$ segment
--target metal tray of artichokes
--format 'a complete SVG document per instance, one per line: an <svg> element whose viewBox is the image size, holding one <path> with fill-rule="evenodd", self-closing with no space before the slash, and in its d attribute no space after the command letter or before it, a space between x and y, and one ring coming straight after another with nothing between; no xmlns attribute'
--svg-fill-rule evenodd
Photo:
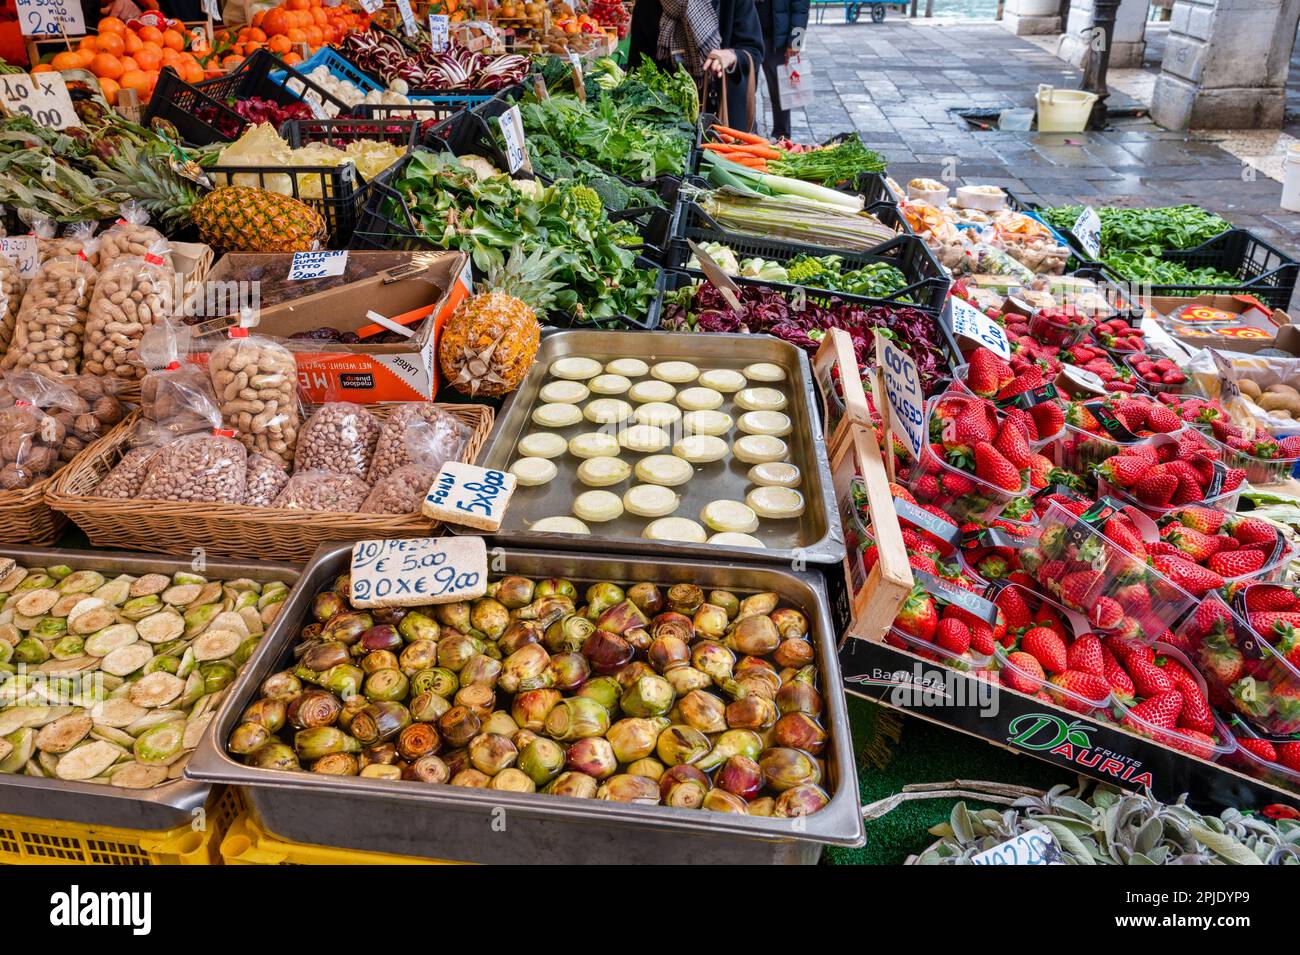
<svg viewBox="0 0 1300 955"><path fill-rule="evenodd" d="M301 568L289 564L219 560L190 562L118 552L5 546L0 549L0 813L68 821L110 827L159 831L192 824L194 811L204 805L212 787L182 778L182 767L215 715L216 706L284 601Z"/></svg>
<svg viewBox="0 0 1300 955"><path fill-rule="evenodd" d="M362 850L484 863L815 863L825 845L857 845L863 838L852 746L824 585L819 575L754 565L515 549L494 550L489 597L468 603L391 611L353 611L347 601L351 544L321 545L185 770L189 779L240 786L264 828L288 840ZM772 666L759 662L750 638L761 641ZM633 731L652 725L643 740ZM585 713L599 699L601 713Z"/></svg>

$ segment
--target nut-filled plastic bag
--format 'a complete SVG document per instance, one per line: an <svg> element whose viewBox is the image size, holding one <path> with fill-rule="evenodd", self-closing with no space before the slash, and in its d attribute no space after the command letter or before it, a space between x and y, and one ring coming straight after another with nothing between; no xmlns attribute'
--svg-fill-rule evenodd
<svg viewBox="0 0 1300 955"><path fill-rule="evenodd" d="M0 256L0 357L6 353L13 338L17 316L23 296L23 284L18 265L10 259Z"/></svg>
<svg viewBox="0 0 1300 955"><path fill-rule="evenodd" d="M48 412L57 403L70 401L75 396L68 387L41 376L25 372L13 372L6 375L5 384L11 396L6 406L0 409L0 490L16 490L25 489L52 475L61 464L60 451L68 435L65 425Z"/></svg>
<svg viewBox="0 0 1300 955"><path fill-rule="evenodd" d="M272 506L290 479L289 474L279 459L256 453L248 454L244 503L246 506L267 507Z"/></svg>
<svg viewBox="0 0 1300 955"><path fill-rule="evenodd" d="M6 369L24 369L51 375L77 374L80 364L86 320L96 281L97 273L83 253L52 258L44 262L26 290L16 321L13 339L0 367Z"/></svg>
<svg viewBox="0 0 1300 955"><path fill-rule="evenodd" d="M42 265L49 261L68 256L83 256L92 268L98 269L99 259L99 250L98 241L94 236L96 222L76 222L65 226L62 237L55 237L55 224L50 220L37 216L31 220L32 231L37 237L37 261Z"/></svg>
<svg viewBox="0 0 1300 955"><path fill-rule="evenodd" d="M420 445L424 450L420 462L437 470L447 461L459 458L470 435L469 429L446 411L431 403L407 403L395 410L384 423L377 442L367 481L373 486L399 468L412 463L406 432L416 421L429 425L429 431L419 430Z"/></svg>
<svg viewBox="0 0 1300 955"><path fill-rule="evenodd" d="M160 451L162 446L174 437L153 422L142 418L138 420L129 442L129 447L118 462L91 492L91 496L120 500L127 500L137 497L154 458Z"/></svg>
<svg viewBox="0 0 1300 955"><path fill-rule="evenodd" d="M404 440L409 461L375 482L368 497L361 507L361 512L395 515L419 513L423 500L441 468L449 460L457 460L464 446L463 439L450 455L454 442L448 442L446 432L442 424L418 419L404 429Z"/></svg>
<svg viewBox="0 0 1300 955"><path fill-rule="evenodd" d="M268 338L250 335L245 327L230 329L230 337L212 350L209 361L209 372L225 428L234 431L248 450L279 459L287 468L292 464L301 420L297 391L297 371L294 354L282 345Z"/></svg>
<svg viewBox="0 0 1300 955"><path fill-rule="evenodd" d="M153 252L162 256L168 268L172 267L170 247L162 233L148 224L150 217L142 205L129 200L120 207L121 218L99 236L99 255L97 265L101 272L114 264L118 259L125 257L142 257Z"/></svg>
<svg viewBox="0 0 1300 955"><path fill-rule="evenodd" d="M218 427L221 419L208 370L204 366L182 360L182 354L188 343L188 333L165 322L154 326L142 336L138 350L138 356L147 372L141 384L141 415L174 436Z"/></svg>
<svg viewBox="0 0 1300 955"><path fill-rule="evenodd" d="M104 436L127 415L129 407L119 398L127 382L113 378L103 378L91 375L79 375L51 379L62 387L47 408L47 412L62 425L66 433L59 449L60 460L68 462L88 445Z"/></svg>
<svg viewBox="0 0 1300 955"><path fill-rule="evenodd" d="M138 351L142 338L154 325L166 322L173 308L175 274L166 257L169 246L161 238L142 255L119 257L107 264L102 263L88 311L83 341L83 371L137 381L145 376L145 368Z"/></svg>
<svg viewBox="0 0 1300 955"><path fill-rule="evenodd" d="M245 496L247 452L242 443L225 431L217 430L212 432L188 434L166 444L154 458L136 497L142 500L242 504Z"/></svg>
<svg viewBox="0 0 1300 955"><path fill-rule="evenodd" d="M295 473L289 480L275 501L273 506L279 508L318 511L353 513L358 511L369 493L369 487L361 479L351 475L344 475L331 471L314 470Z"/></svg>
<svg viewBox="0 0 1300 955"><path fill-rule="evenodd" d="M381 428L380 423L370 411L360 405L349 402L332 401L322 405L309 417L300 430L295 454L294 467L296 471L327 470L364 479L369 471Z"/></svg>

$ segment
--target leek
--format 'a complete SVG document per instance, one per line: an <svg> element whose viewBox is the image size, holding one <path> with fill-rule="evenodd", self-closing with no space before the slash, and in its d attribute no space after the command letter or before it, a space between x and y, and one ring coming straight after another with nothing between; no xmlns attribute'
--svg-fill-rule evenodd
<svg viewBox="0 0 1300 955"><path fill-rule="evenodd" d="M799 197L859 212L863 209L866 200L860 195L841 192L801 180L761 172L725 159L709 155L705 157L719 172L744 181L757 191L778 195ZM730 182L715 182L714 185L735 185Z"/></svg>
<svg viewBox="0 0 1300 955"><path fill-rule="evenodd" d="M687 192L720 227L744 234L849 251L867 251L893 238L894 231L868 213L793 195L769 196L743 193L732 188L712 191L692 190Z"/></svg>

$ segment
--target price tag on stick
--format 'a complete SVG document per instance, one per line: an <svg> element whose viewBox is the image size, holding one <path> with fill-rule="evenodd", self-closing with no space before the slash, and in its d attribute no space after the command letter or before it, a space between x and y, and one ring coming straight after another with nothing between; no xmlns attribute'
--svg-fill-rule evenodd
<svg viewBox="0 0 1300 955"><path fill-rule="evenodd" d="M401 16L404 33L409 37L414 35L418 32L418 28L414 13L409 0L396 0L398 9Z"/></svg>
<svg viewBox="0 0 1300 955"><path fill-rule="evenodd" d="M442 52L446 50L449 42L449 17L444 14L429 14L429 27L431 39L431 45L434 52Z"/></svg>
<svg viewBox="0 0 1300 955"><path fill-rule="evenodd" d="M1022 833L974 856L971 861L976 865L1065 865L1061 851L1051 831L1045 828L1039 828Z"/></svg>
<svg viewBox="0 0 1300 955"><path fill-rule="evenodd" d="M82 125L72 105L65 80L59 72L52 71L36 74L18 73L0 76L0 100L9 114L26 116L41 126L59 130Z"/></svg>
<svg viewBox="0 0 1300 955"><path fill-rule="evenodd" d="M497 118L506 147L508 171L512 174L522 169L531 172L532 166L527 153L525 135L519 109L516 104Z"/></svg>
<svg viewBox="0 0 1300 955"><path fill-rule="evenodd" d="M359 0L360 5L367 14L373 14L383 6L383 0Z"/></svg>
<svg viewBox="0 0 1300 955"><path fill-rule="evenodd" d="M988 348L1004 359L1009 359L1011 354L1010 345L1004 329L980 310L956 295L949 295L947 308L949 312L950 323L954 336L966 339L980 346Z"/></svg>
<svg viewBox="0 0 1300 955"><path fill-rule="evenodd" d="M709 282L718 288L723 297L731 308L739 310L741 306L739 296L740 288L734 281L718 264L707 251L692 240L688 240L689 248L698 260L700 268Z"/></svg>
<svg viewBox="0 0 1300 955"><path fill-rule="evenodd" d="M487 555L483 538L474 536L358 541L351 551L351 602L358 608L416 606L454 602L482 597L487 590Z"/></svg>
<svg viewBox="0 0 1300 955"><path fill-rule="evenodd" d="M85 20L81 4L75 0L16 0L16 8L21 34L27 36L38 36L77 35L86 33Z"/></svg>
<svg viewBox="0 0 1300 955"><path fill-rule="evenodd" d="M916 462L920 462L922 449L926 441L925 401L921 386L919 373L914 362L907 353L878 329L875 330L876 360L882 381L883 399L880 410L887 414L890 430L901 439Z"/></svg>
<svg viewBox="0 0 1300 955"><path fill-rule="evenodd" d="M1098 213L1090 206L1084 208L1071 228L1072 233L1092 260L1097 261L1101 259L1101 223Z"/></svg>

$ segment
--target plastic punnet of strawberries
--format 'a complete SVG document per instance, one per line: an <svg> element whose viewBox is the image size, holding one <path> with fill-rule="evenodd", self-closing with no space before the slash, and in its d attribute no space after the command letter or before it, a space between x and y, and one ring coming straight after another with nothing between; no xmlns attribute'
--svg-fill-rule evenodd
<svg viewBox="0 0 1300 955"><path fill-rule="evenodd" d="M1228 717L1229 726L1237 742L1237 750L1225 761L1241 772L1273 784L1300 790L1300 739L1262 736L1253 730L1236 715Z"/></svg>
<svg viewBox="0 0 1300 955"><path fill-rule="evenodd" d="M1209 686L1210 700L1216 705L1236 712L1263 734L1287 736L1300 732L1300 586L1272 583L1246 584L1234 592L1231 608L1217 593L1207 596L1179 628L1178 638L1189 646L1189 650Z"/></svg>
<svg viewBox="0 0 1300 955"><path fill-rule="evenodd" d="M1137 378L1131 369L1124 365L1119 365L1103 347L1087 342L1080 342L1060 351L1061 359L1065 362L1079 367L1094 374L1101 379L1104 388L1110 392L1135 393L1138 389Z"/></svg>
<svg viewBox="0 0 1300 955"><path fill-rule="evenodd" d="M1010 363L988 348L979 347L971 354L962 381L966 390L976 396L992 400L1003 410L1017 409L1025 415L1024 423L1031 443L1051 439L1059 434L1064 423L1064 404L1056 396L1055 387L1048 387L1051 382L1038 366L1032 365L1017 374Z"/></svg>
<svg viewBox="0 0 1300 955"><path fill-rule="evenodd" d="M1051 306L1038 309L1029 317L1026 328L1026 333L1044 344L1059 347L1068 347L1080 341L1087 335L1094 325L1094 319L1071 304Z"/></svg>
<svg viewBox="0 0 1300 955"><path fill-rule="evenodd" d="M1176 434L1124 447L1094 468L1100 493L1114 495L1124 502L1133 504L1149 516L1157 517L1172 508L1194 503L1207 502L1233 506L1247 472L1241 468L1230 468L1219 461L1216 450L1197 431L1185 430Z"/></svg>
<svg viewBox="0 0 1300 955"><path fill-rule="evenodd" d="M997 642L1004 637L1005 621L998 606L978 595L983 586L961 574L954 578L919 578L904 601L885 640L892 646L910 651L961 670L981 669L989 663Z"/></svg>
<svg viewBox="0 0 1300 955"><path fill-rule="evenodd" d="M1129 325L1123 318L1116 318L1097 323L1092 329L1092 339L1107 350L1123 354L1135 354L1145 350L1146 345L1144 332L1140 328Z"/></svg>
<svg viewBox="0 0 1300 955"><path fill-rule="evenodd" d="M1185 577L1192 572L1177 562L1189 562L1203 568L1206 573L1200 585L1208 591L1249 582L1264 582L1278 577L1295 554L1281 530L1266 521L1213 506L1194 504L1172 510L1159 517L1160 541L1147 543L1147 551L1154 561L1161 560L1161 571L1172 578Z"/></svg>
<svg viewBox="0 0 1300 955"><path fill-rule="evenodd" d="M1182 420L1168 408L1143 396L1114 396L1104 399L1072 402L1065 410L1066 435L1058 445L1058 464L1085 475L1094 466L1122 450L1143 443L1153 435L1175 433L1184 427Z"/></svg>

